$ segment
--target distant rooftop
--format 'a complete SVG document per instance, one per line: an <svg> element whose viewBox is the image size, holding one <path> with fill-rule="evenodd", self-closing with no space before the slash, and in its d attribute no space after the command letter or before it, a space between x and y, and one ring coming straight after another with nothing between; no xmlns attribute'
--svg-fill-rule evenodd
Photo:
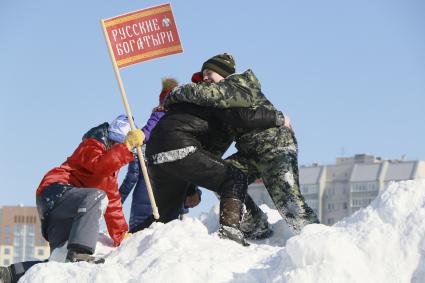
<svg viewBox="0 0 425 283"><path fill-rule="evenodd" d="M407 162L406 158L404 155L399 158L401 159L394 159L384 160L380 157L379 157L372 155L361 153L363 154L355 154L354 156L346 157L337 157L336 159L336 163L330 165L352 164L371 164L382 163L383 161L387 161L391 163L398 163ZM315 162L310 165L301 165L301 167L319 167L327 164L320 164L317 162Z"/></svg>
<svg viewBox="0 0 425 283"><path fill-rule="evenodd" d="M393 162L389 163L387 171L387 173L385 176L384 181L395 180L407 180L412 178L412 174L414 171L414 167L416 163L415 161L410 161L408 162Z"/></svg>
<svg viewBox="0 0 425 283"><path fill-rule="evenodd" d="M353 156L355 157L340 157L336 158L336 163L337 165L342 164L364 163L378 163L382 161L380 157L376 157L373 155L361 154L357 154Z"/></svg>
<svg viewBox="0 0 425 283"><path fill-rule="evenodd" d="M322 167L304 167L303 170L300 170L300 179L304 181L302 182L305 184L314 184L319 182L320 175L321 173Z"/></svg>
<svg viewBox="0 0 425 283"><path fill-rule="evenodd" d="M355 164L352 171L350 180L351 182L368 181L377 181L379 178L379 174L381 166L381 164L380 163L377 163L373 164Z"/></svg>

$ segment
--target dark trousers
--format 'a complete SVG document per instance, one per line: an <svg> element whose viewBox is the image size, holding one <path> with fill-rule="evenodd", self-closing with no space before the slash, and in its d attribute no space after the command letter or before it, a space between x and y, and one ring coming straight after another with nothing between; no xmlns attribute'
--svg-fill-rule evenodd
<svg viewBox="0 0 425 283"><path fill-rule="evenodd" d="M19 281L19 280L25 273L27 271L33 266L37 264L47 262L47 260L43 261L30 261L15 263L9 266L12 278L11 282L14 283Z"/></svg>
<svg viewBox="0 0 425 283"><path fill-rule="evenodd" d="M165 223L178 218L179 212L185 199L187 190L191 184L203 187L218 193L221 197L241 199L245 198L247 178L237 169L231 165L225 163L211 154L198 148L197 150L184 158L175 161L156 164L149 164L149 172L152 180L154 193L158 207L160 217L160 221Z"/></svg>
<svg viewBox="0 0 425 283"><path fill-rule="evenodd" d="M68 240L68 249L73 249L79 252L92 254L95 250L99 228L99 221L102 215L102 209L101 204L106 195L102 190L91 188L79 188L64 184L55 183L45 188L37 199L37 205L42 223L43 234L50 245L51 251L56 248L61 246Z"/></svg>

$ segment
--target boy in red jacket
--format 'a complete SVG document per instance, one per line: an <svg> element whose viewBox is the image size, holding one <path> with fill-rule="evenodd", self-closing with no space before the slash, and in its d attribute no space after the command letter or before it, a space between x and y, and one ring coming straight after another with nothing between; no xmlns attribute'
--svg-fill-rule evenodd
<svg viewBox="0 0 425 283"><path fill-rule="evenodd" d="M122 209L120 195L118 189L117 178L119 169L134 159L131 150L143 143L144 135L141 130L131 131L127 116L121 115L110 124L105 123L93 128L83 136L83 140L71 156L61 165L51 170L45 175L36 192L37 207L42 225L42 234L49 243L51 251L62 246L67 242L67 250L66 261L70 262L83 261L95 262L95 258L89 255L94 253L96 245L100 219L106 206L104 216L109 234L116 247L120 244L128 230Z"/></svg>
<svg viewBox="0 0 425 283"><path fill-rule="evenodd" d="M118 191L117 178L119 169L134 159L132 149L143 144L144 135L141 130L131 130L127 116L121 114L111 124L105 123L91 129L83 136L83 140L71 156L61 165L49 171L44 177L36 191L36 199L38 212L41 220L43 235L50 245L51 252L56 251L67 243L67 257L60 260L67 262L87 261L93 263L103 263L104 259L91 256L95 250L97 239L100 219L103 213L107 225L108 231L116 246L120 244L127 232L128 227L123 215L120 195ZM0 265L0 282L9 283L15 283L33 266L43 261L28 261L13 264L7 267Z"/></svg>

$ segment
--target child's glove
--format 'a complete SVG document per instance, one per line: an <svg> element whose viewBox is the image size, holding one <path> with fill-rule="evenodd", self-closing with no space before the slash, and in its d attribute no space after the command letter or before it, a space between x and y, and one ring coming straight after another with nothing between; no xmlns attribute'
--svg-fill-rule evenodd
<svg viewBox="0 0 425 283"><path fill-rule="evenodd" d="M125 138L124 143L130 151L134 148L141 146L143 144L145 137L144 132L139 129L135 129L137 130L132 130L128 132L127 136Z"/></svg>

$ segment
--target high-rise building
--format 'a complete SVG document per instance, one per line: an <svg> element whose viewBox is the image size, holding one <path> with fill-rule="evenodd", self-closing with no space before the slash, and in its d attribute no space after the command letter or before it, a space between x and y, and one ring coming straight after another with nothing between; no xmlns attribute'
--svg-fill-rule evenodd
<svg viewBox="0 0 425 283"><path fill-rule="evenodd" d="M331 225L345 217L349 216L353 213L361 208L368 206L384 188L386 188L391 181L411 180L425 178L425 161L408 161L403 158L399 160L384 160L371 155L359 154L352 157L342 157L336 159L336 164L326 165L314 164L310 166L302 166L299 168L300 176L300 190L309 206L315 211L319 218L321 223ZM255 198L271 206L271 199L263 194L267 194L261 180L249 186L249 194L255 194Z"/></svg>
<svg viewBox="0 0 425 283"><path fill-rule="evenodd" d="M41 226L36 207L14 206L4 206L0 208L0 265L7 265L18 262L38 259L43 260L49 257L49 245L44 239L41 234Z"/></svg>

